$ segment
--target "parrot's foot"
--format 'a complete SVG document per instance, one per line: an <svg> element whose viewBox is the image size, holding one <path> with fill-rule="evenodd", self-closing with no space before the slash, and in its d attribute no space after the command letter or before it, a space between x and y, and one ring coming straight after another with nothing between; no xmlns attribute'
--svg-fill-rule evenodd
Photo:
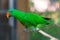
<svg viewBox="0 0 60 40"><path fill-rule="evenodd" d="M24 30L23 28L23 32L26 32L27 31L26 27Z"/></svg>
<svg viewBox="0 0 60 40"><path fill-rule="evenodd" d="M37 28L27 29L25 28L24 27L23 32L27 32L28 30L34 32L38 31L35 29Z"/></svg>
<svg viewBox="0 0 60 40"><path fill-rule="evenodd" d="M35 28L31 30L34 32L36 32L36 28Z"/></svg>

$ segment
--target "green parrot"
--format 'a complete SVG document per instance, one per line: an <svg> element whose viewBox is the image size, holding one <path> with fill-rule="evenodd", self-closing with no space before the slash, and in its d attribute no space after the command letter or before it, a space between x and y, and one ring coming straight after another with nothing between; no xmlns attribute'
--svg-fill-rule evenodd
<svg viewBox="0 0 60 40"><path fill-rule="evenodd" d="M15 9L11 9L7 11L6 15L7 17L11 16L16 18L17 19L27 28L29 28L33 26L35 28L38 26L36 25L43 24L50 24L51 22L45 19L48 19L46 18L45 18L35 13L31 12L26 12L19 10Z"/></svg>
<svg viewBox="0 0 60 40"><path fill-rule="evenodd" d="M44 29L45 26L44 25L52 24L51 23L51 21L47 21L51 19L45 18L33 12L26 12L19 10L15 9L11 9L9 10L8 10L6 14L6 15L8 19L10 15L11 16L15 18L21 22L25 27L25 28L30 29L28 28L32 28L32 30L39 27L39 29L42 25ZM48 37L53 40L54 38L54 40L57 39L52 36L46 33L40 29L39 30L37 29L39 33L40 33L45 36Z"/></svg>

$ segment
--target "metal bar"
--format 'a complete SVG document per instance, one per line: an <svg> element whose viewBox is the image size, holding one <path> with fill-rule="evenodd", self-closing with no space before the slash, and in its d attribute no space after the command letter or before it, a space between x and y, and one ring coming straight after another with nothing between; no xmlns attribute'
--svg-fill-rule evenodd
<svg viewBox="0 0 60 40"><path fill-rule="evenodd" d="M9 23L11 27L11 39L9 40L16 40L15 35L14 23L14 17L10 17L9 22ZM14 9L14 0L9 0L9 9Z"/></svg>

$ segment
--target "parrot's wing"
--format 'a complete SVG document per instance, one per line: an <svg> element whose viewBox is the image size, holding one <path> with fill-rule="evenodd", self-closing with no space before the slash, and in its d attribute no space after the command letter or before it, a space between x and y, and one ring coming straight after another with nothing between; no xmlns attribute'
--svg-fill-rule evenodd
<svg viewBox="0 0 60 40"><path fill-rule="evenodd" d="M25 17L25 19L29 21L31 23L36 26L38 24L45 24L49 22L42 17L36 14L32 13L27 13Z"/></svg>

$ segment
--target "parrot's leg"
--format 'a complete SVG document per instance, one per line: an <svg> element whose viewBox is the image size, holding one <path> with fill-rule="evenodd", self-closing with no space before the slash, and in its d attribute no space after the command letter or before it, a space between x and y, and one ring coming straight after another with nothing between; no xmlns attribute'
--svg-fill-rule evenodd
<svg viewBox="0 0 60 40"><path fill-rule="evenodd" d="M47 33L43 31L38 28L37 27L38 32L47 37L51 39L49 40L58 40L58 39L54 37L49 34L47 34Z"/></svg>
<svg viewBox="0 0 60 40"><path fill-rule="evenodd" d="M25 28L24 27L23 32L26 32L28 30Z"/></svg>

